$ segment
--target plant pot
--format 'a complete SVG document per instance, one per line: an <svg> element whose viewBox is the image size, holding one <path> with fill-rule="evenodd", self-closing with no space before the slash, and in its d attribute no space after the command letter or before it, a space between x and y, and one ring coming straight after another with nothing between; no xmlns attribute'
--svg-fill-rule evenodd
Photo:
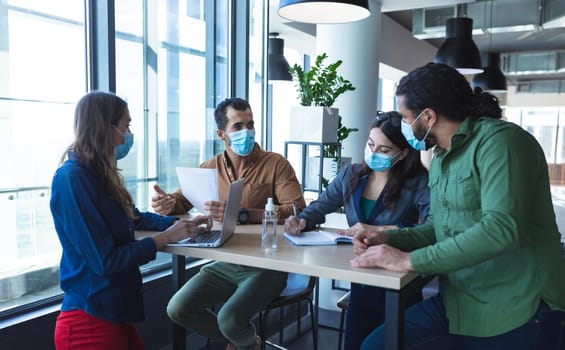
<svg viewBox="0 0 565 350"><path fill-rule="evenodd" d="M289 140L294 141L322 143L337 143L338 117L339 110L336 108L316 106L293 106L290 111L290 131Z"/></svg>

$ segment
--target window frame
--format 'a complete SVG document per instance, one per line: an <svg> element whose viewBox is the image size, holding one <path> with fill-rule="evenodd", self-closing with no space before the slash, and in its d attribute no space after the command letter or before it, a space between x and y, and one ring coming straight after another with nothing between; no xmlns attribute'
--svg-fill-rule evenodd
<svg viewBox="0 0 565 350"><path fill-rule="evenodd" d="M214 84L207 85L206 100L206 108L214 108L219 101L228 96L237 96L248 99L249 89L249 27L250 15L248 2L229 0L202 0L206 25L212 34L212 40L206 39L206 78L211 77ZM85 59L84 64L86 68L85 91L96 90L116 92L116 40L122 33L116 33L115 20L115 0L84 0ZM144 112L143 116L144 138L157 137L157 130L152 130L147 126L150 124L157 129L157 123L152 121L151 113L157 110L157 95L148 86L155 82L157 73L147 69L151 63L152 48L157 46L157 38L151 35L155 21L147 18L149 9L156 7L157 0L142 0L144 12L143 58L144 74ZM50 310L60 304L63 296L63 291L47 297L0 311L0 322L4 324L25 316L35 317L40 310ZM127 184L146 188L140 195L147 200L144 207L149 206L149 185L159 179L158 141L153 151L147 144L143 149L146 165L142 177L127 179ZM214 15L220 3L227 4L229 21L229 44L227 61L217 60L215 43L218 38L216 33L215 22L221 19ZM171 271L171 260L163 264L152 266L142 272L144 280L153 275ZM228 65L229 69L227 76L229 88L222 93L218 85L218 64ZM214 141L210 151L205 154L207 159L224 148L222 144ZM197 259L187 259L186 267L192 266ZM0 192L12 191L15 189L4 189L0 188ZM260 45L265 46L265 34ZM151 167L156 168L156 173L152 174ZM267 6L265 2L257 0L263 6ZM148 162L155 162L150 167ZM258 101L259 106L264 101ZM259 117L263 113L256 113ZM213 48L213 53L208 51ZM151 152L155 153L148 157Z"/></svg>

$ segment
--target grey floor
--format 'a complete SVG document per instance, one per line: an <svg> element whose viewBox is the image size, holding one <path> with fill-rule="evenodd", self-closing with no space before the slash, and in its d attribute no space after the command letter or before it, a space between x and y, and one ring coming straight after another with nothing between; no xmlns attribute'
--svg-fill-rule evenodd
<svg viewBox="0 0 565 350"><path fill-rule="evenodd" d="M318 350L332 350L337 348L339 321L340 316L339 312L319 309L319 323L321 326L319 327L318 346ZM309 350L314 349L312 333L309 329L308 331L304 331L300 337L291 341L287 344L283 344L283 348L290 350ZM209 349L210 350L224 350L226 346L225 344L215 343L211 343ZM269 340L276 344L278 343L278 337L274 337ZM277 349L266 345L267 350ZM206 349L206 347L201 347L202 350Z"/></svg>
<svg viewBox="0 0 565 350"><path fill-rule="evenodd" d="M330 350L337 349L339 321L339 312L320 309L319 320L320 327L318 328L319 332L318 337L318 350ZM309 331L293 342L284 346L289 350L309 350L314 349L311 331Z"/></svg>
<svg viewBox="0 0 565 350"><path fill-rule="evenodd" d="M339 336L338 332L340 320L340 312L321 308L319 310L319 322L318 350L330 350L337 349L338 338ZM314 350L312 332L307 327L298 338L295 337L296 329L285 331L285 339L289 339L283 345L283 349L294 350ZM192 339L186 343L191 345L188 349L209 350L223 350L227 347L225 343L211 343L209 347L206 346L206 339L197 335L193 335L196 339ZM424 287L422 293L425 298L436 294L438 289L438 281L435 277L429 284ZM279 345L278 335L268 339L274 343ZM171 346L160 349L162 350L172 350ZM267 346L266 350L278 349L273 347ZM309 319L305 315L304 318Z"/></svg>

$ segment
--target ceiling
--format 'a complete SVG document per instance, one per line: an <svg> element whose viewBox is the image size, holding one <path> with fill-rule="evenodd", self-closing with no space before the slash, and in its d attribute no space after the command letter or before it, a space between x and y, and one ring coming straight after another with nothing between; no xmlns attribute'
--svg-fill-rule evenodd
<svg viewBox="0 0 565 350"><path fill-rule="evenodd" d="M510 83L538 80L565 80L565 0L394 0L380 0L382 13L410 31L414 36L439 48L444 41L445 31L445 19L452 17L471 17L474 22L473 40L482 53L492 52L501 53L502 69ZM271 5L270 18L270 31L277 31L283 22L276 13L278 1L270 1L276 5ZM315 25L292 22L285 24L310 36L315 36Z"/></svg>

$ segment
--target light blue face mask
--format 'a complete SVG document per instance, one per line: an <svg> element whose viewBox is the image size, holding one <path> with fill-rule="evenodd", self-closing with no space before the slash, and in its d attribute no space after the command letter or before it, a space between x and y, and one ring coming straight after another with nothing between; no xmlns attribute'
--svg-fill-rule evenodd
<svg viewBox="0 0 565 350"><path fill-rule="evenodd" d="M238 131L234 132L228 134L229 138L229 142L228 145L234 153L240 156L244 157L250 154L254 148L255 140L255 130L243 129Z"/></svg>
<svg viewBox="0 0 565 350"><path fill-rule="evenodd" d="M134 136L132 132L127 131L124 133L120 132L120 130L115 127L113 128L124 137L124 143L119 145L115 146L114 151L114 155L116 160L119 160L127 156L133 145L134 140Z"/></svg>
<svg viewBox="0 0 565 350"><path fill-rule="evenodd" d="M367 165L370 169L374 171L381 172L389 170L396 162L393 164L392 160L397 156L400 152L392 156L374 152L371 151L370 147L366 144L364 158Z"/></svg>
<svg viewBox="0 0 565 350"><path fill-rule="evenodd" d="M401 122L401 131L403 135L407 141L410 146L415 149L420 151L424 151L427 149L425 141L428 135L431 130L431 126L428 130L422 140L417 139L417 137L415 136L412 125L423 115L423 110L414 120L411 124L406 123L403 119Z"/></svg>

